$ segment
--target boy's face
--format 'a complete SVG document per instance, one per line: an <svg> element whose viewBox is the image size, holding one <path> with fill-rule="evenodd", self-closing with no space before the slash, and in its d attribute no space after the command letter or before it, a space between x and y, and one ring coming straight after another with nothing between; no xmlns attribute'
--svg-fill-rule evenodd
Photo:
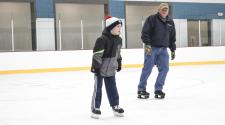
<svg viewBox="0 0 225 125"><path fill-rule="evenodd" d="M119 24L117 25L111 30L111 34L116 35L120 35L122 26L123 25Z"/></svg>

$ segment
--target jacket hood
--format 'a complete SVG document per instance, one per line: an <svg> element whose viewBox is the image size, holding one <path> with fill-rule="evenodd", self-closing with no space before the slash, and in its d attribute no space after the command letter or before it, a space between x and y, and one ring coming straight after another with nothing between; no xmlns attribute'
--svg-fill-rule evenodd
<svg viewBox="0 0 225 125"><path fill-rule="evenodd" d="M110 31L107 30L107 28L105 28L102 33L102 35L104 35L111 38L112 37L118 37L120 35L112 35Z"/></svg>
<svg viewBox="0 0 225 125"><path fill-rule="evenodd" d="M105 35L109 37L111 34L107 29L108 28L105 28L102 33L102 35Z"/></svg>

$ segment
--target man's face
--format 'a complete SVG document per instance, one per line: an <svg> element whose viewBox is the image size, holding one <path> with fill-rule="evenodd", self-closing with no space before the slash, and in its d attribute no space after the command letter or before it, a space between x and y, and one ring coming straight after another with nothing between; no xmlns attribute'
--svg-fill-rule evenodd
<svg viewBox="0 0 225 125"><path fill-rule="evenodd" d="M169 10L168 8L163 8L159 10L160 15L162 18L166 18L168 16Z"/></svg>
<svg viewBox="0 0 225 125"><path fill-rule="evenodd" d="M120 35L122 26L123 25L119 24L115 26L111 31L112 34L115 35Z"/></svg>

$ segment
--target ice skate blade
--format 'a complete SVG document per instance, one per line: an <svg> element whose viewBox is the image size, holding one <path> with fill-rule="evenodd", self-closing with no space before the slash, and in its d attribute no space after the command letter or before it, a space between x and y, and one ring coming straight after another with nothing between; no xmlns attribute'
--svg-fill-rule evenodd
<svg viewBox="0 0 225 125"><path fill-rule="evenodd" d="M122 113L114 112L114 116L119 117L124 117L124 113Z"/></svg>
<svg viewBox="0 0 225 125"><path fill-rule="evenodd" d="M138 98L141 99L148 99L150 97L148 96L142 95L138 95Z"/></svg>
<svg viewBox="0 0 225 125"><path fill-rule="evenodd" d="M155 95L155 98L158 99L164 99L165 97L166 96Z"/></svg>
<svg viewBox="0 0 225 125"><path fill-rule="evenodd" d="M91 118L98 119L99 119L99 116L101 115L97 114L93 114L92 113Z"/></svg>

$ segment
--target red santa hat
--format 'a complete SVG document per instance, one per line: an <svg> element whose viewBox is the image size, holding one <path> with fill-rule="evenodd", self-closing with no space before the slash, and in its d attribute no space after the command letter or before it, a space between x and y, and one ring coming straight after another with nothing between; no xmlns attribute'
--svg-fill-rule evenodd
<svg viewBox="0 0 225 125"><path fill-rule="evenodd" d="M106 16L105 18L105 22L107 30L110 31L116 26L119 24L123 25L122 24L122 21L119 19L115 17L110 16Z"/></svg>

